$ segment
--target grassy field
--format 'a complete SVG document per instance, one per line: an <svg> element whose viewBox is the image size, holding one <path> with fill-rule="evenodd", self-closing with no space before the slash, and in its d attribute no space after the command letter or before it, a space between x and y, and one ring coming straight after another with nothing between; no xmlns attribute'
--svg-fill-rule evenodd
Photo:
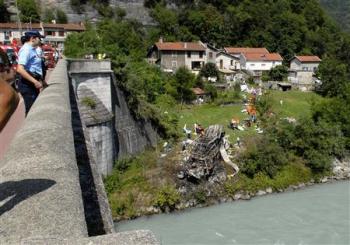
<svg viewBox="0 0 350 245"><path fill-rule="evenodd" d="M227 127L232 117L239 118L241 121L249 116L245 113L240 111L246 107L242 104L220 106L209 104L205 104L203 105L198 105L184 106L181 110L179 107L178 112L180 117L179 126L180 124L179 131L182 132L182 128L186 124L189 129L193 130L193 124L198 123L205 127L215 124L223 125L227 135L230 135L229 139L233 142L236 141L237 137L243 138L244 136L255 134L256 132L254 127L248 128L248 130L243 131L233 130ZM277 113L282 117L290 117L299 118L309 114L312 101L316 101L321 99L319 96L311 92L289 91L284 92L280 91L270 91L273 102L273 111ZM283 101L281 106L280 100Z"/></svg>

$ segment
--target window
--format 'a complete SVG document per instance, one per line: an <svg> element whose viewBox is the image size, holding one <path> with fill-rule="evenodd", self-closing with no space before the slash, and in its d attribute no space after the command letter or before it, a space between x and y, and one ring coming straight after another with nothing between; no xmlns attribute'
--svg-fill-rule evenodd
<svg viewBox="0 0 350 245"><path fill-rule="evenodd" d="M203 51L200 51L199 54L199 58L203 58Z"/></svg>
<svg viewBox="0 0 350 245"><path fill-rule="evenodd" d="M308 71L308 67L302 67L303 72L304 71Z"/></svg>
<svg viewBox="0 0 350 245"><path fill-rule="evenodd" d="M233 60L231 60L230 63L231 66L233 66Z"/></svg>
<svg viewBox="0 0 350 245"><path fill-rule="evenodd" d="M64 36L64 31L59 31L59 36L62 37Z"/></svg>
<svg viewBox="0 0 350 245"><path fill-rule="evenodd" d="M192 70L200 70L201 68L201 62L199 61L195 61L194 63L193 61L191 65L193 66L191 66Z"/></svg>
<svg viewBox="0 0 350 245"><path fill-rule="evenodd" d="M261 64L261 66L266 66L266 64Z"/></svg>
<svg viewBox="0 0 350 245"><path fill-rule="evenodd" d="M55 36L55 31L45 31L45 36Z"/></svg>
<svg viewBox="0 0 350 245"><path fill-rule="evenodd" d="M255 66L255 64L250 64L250 66Z"/></svg>
<svg viewBox="0 0 350 245"><path fill-rule="evenodd" d="M12 37L12 32L10 31L5 31L4 34L5 38L3 39L7 40L10 39L11 35Z"/></svg>
<svg viewBox="0 0 350 245"><path fill-rule="evenodd" d="M172 61L172 67L175 68L177 67L177 61Z"/></svg>
<svg viewBox="0 0 350 245"><path fill-rule="evenodd" d="M212 59L213 57L213 53L211 52L209 52L209 58Z"/></svg>
<svg viewBox="0 0 350 245"><path fill-rule="evenodd" d="M177 57L177 52L176 51L172 51L172 57Z"/></svg>
<svg viewBox="0 0 350 245"><path fill-rule="evenodd" d="M191 58L191 51L187 51L187 57L190 58Z"/></svg>

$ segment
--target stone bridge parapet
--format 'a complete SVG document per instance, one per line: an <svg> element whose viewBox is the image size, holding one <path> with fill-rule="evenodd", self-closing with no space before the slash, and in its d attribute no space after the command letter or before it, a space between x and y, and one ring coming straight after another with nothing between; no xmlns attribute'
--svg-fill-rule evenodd
<svg viewBox="0 0 350 245"><path fill-rule="evenodd" d="M0 162L0 244L158 244L153 234L148 231L140 231L121 233L114 233L111 221L109 207L100 208L104 234L99 232L100 236L91 237L87 220L87 206L84 200L84 186L90 182L81 180L82 173L78 161L76 136L74 136L72 122L75 112L72 113L71 96L71 87L68 80L67 65L66 60L61 60L52 73L49 80L49 87L42 92L26 118L24 125L16 135L4 157ZM91 181L97 194L97 198L105 198L101 176L96 173L96 166L91 166L93 179ZM105 200L98 200L98 203L108 204Z"/></svg>

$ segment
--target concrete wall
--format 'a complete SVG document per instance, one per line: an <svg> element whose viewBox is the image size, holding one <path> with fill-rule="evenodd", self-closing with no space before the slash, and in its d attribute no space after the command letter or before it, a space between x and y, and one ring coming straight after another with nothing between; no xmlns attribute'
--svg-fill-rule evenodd
<svg viewBox="0 0 350 245"><path fill-rule="evenodd" d="M86 88L92 93L93 93L97 100L102 103L104 107L111 115L113 114L112 103L111 78L111 70L110 61L106 60L101 61L97 60L71 60L69 63L69 72L72 84L78 101L84 99L84 92ZM113 116L109 121L101 121L97 124L92 125L88 122L84 122L86 125L92 147L93 156L98 166L99 171L102 175L106 176L112 172L113 167L116 156L115 149L115 138L113 126ZM82 116L83 120L84 121L84 116Z"/></svg>
<svg viewBox="0 0 350 245"><path fill-rule="evenodd" d="M89 148L83 136L76 136L79 118L77 111L72 109L75 105L70 92L66 66L66 62L62 59L51 75L48 88L42 92L29 113L22 128L17 134L3 160L0 161L0 244L158 244L153 234L147 231L110 234L93 238L87 237L90 233L87 221L92 214L86 211L96 210L95 206L89 209L90 203L85 203L87 199L91 199L88 192L97 191L96 199L99 205L98 210L102 219L100 229L106 233L113 232L113 225L101 178L97 173L95 163L89 160ZM87 168L81 168L81 165L89 166L93 178L82 182L82 175L87 175ZM87 155L83 156L85 146L87 150Z"/></svg>
<svg viewBox="0 0 350 245"><path fill-rule="evenodd" d="M40 237L44 236L61 237L87 237L87 229L84 216L83 203L81 197L81 191L79 183L79 174L76 162L72 129L67 77L65 65L62 61L52 76L50 86L42 92L26 118L24 126L17 134L4 158L0 163L0 201L7 200L0 208L0 244L6 244L14 240L21 240L32 236Z"/></svg>
<svg viewBox="0 0 350 245"><path fill-rule="evenodd" d="M76 92L78 95L79 87L79 86L84 85L86 86L95 93L98 98L103 104L107 109L110 112L112 112L111 88L111 84L110 73L84 73L80 74L71 74L72 80L73 83L76 88Z"/></svg>
<svg viewBox="0 0 350 245"><path fill-rule="evenodd" d="M87 127L93 151L93 155L95 159L98 164L99 171L102 175L106 176L112 173L114 162L115 161L114 140L113 124L110 120L110 122L106 122L101 124L96 125Z"/></svg>
<svg viewBox="0 0 350 245"><path fill-rule="evenodd" d="M117 82L113 76L114 93L113 98L115 121L115 129L117 133L116 143L117 151L117 158L123 158L123 157L141 152L148 146L155 146L157 142L158 137L156 132L153 128L150 122L146 121L137 121L132 114L127 104L126 97L117 85Z"/></svg>
<svg viewBox="0 0 350 245"><path fill-rule="evenodd" d="M110 61L106 60L101 61L97 60L69 60L69 71L72 78L72 83L75 90L79 90L80 83L86 85L94 91L98 98L102 101L108 101L111 105L111 112L114 116L114 121L113 121L115 133L114 137L115 151L115 158L122 158L134 154L142 152L147 146L154 146L157 141L157 134L150 122L144 121L137 121L132 114L127 105L126 97L119 87L111 70ZM90 135L90 140L92 141L98 142L101 137L97 133L102 131L94 128ZM103 154L108 155L110 148L106 146ZM109 137L105 137L104 141L109 141ZM97 152L93 154L97 156L101 154ZM110 159L108 156L101 159ZM102 165L99 161L97 165ZM110 165L106 168L110 170ZM97 148L93 148L93 150L98 150ZM90 130L90 126L87 128Z"/></svg>

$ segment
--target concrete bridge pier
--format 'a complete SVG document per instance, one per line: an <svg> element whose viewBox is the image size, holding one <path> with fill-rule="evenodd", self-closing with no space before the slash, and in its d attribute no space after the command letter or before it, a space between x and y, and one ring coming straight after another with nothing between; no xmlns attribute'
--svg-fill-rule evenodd
<svg viewBox="0 0 350 245"><path fill-rule="evenodd" d="M114 128L114 116L112 106L112 87L111 76L112 72L110 64L110 61L88 60L69 60L68 67L69 77L71 81L78 104L81 119L86 127L91 146L93 156L98 166L99 171L102 175L106 176L112 172L113 167L116 156L116 147L115 142L116 134Z"/></svg>

